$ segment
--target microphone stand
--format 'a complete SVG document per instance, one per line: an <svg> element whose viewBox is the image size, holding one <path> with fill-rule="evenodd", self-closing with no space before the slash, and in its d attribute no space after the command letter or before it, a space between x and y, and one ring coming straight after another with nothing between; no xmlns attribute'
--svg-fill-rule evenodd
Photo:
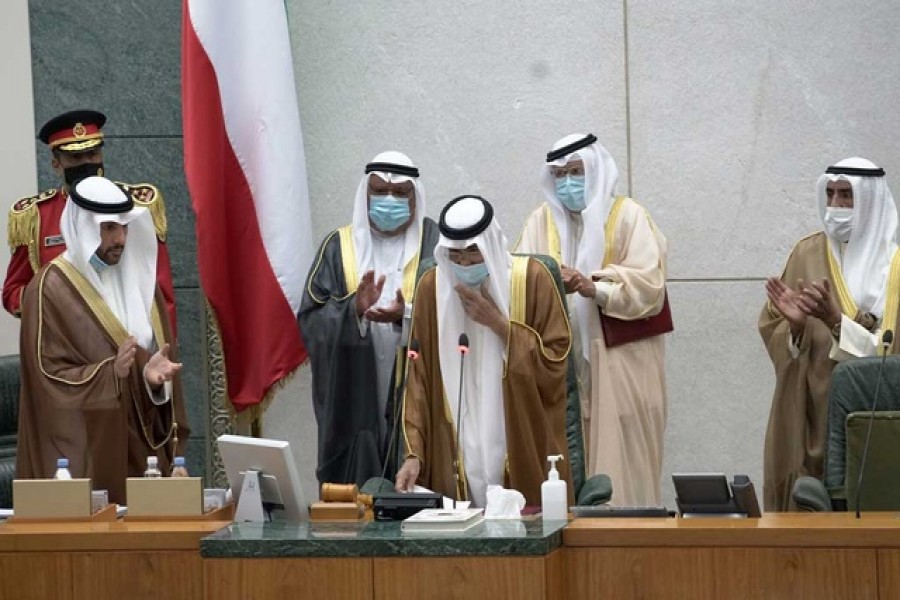
<svg viewBox="0 0 900 600"><path fill-rule="evenodd" d="M457 501L460 495L460 485L459 458L461 454L460 443L460 433L462 426L462 416L461 412L464 383L464 373L465 357L469 350L469 341L466 333L461 333L459 339L458 346L460 354L460 367L458 396L456 438L455 449L456 451L453 463L456 492L454 499L453 509L457 509Z"/></svg>
<svg viewBox="0 0 900 600"><path fill-rule="evenodd" d="M883 333L882 340L882 359L880 363L878 377L876 384L868 425L867 432L864 444L863 454L860 463L860 469L857 486L855 503L856 507L855 518L860 520L860 500L864 474L870 442L870 438L872 431L877 404L879 390L883 377L883 371L887 354L893 340L893 331L887 330Z"/></svg>
<svg viewBox="0 0 900 600"><path fill-rule="evenodd" d="M378 493L383 492L383 486L388 465L397 442L399 422L402 411L402 402L408 378L408 371L411 366L409 362L415 362L419 357L419 344L418 340L412 340L407 353L408 360L405 369L402 370L402 376L400 385L396 389L393 410L394 413L391 434L388 447L386 452Z"/></svg>

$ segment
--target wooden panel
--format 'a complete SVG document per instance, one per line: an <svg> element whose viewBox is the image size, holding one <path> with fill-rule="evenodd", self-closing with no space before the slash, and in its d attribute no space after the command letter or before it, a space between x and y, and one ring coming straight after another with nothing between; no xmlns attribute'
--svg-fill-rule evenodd
<svg viewBox="0 0 900 600"><path fill-rule="evenodd" d="M204 597L210 600L260 600L274 598L302 598L306 600L370 600L373 596L372 558L305 558L249 559L203 559L205 593Z"/></svg>
<svg viewBox="0 0 900 600"><path fill-rule="evenodd" d="M72 554L72 588L74 597L95 600L116 600L124 598L135 600L166 598L173 600L190 600L202 597L202 564L198 551L156 551L152 552L85 552Z"/></svg>
<svg viewBox="0 0 900 600"><path fill-rule="evenodd" d="M115 522L47 523L0 523L0 552L26 551L31 552L121 550L190 550L199 551L199 540L230 524L229 522L211 521L127 522L120 520Z"/></svg>
<svg viewBox="0 0 900 600"><path fill-rule="evenodd" d="M55 600L68 600L73 598L71 589L72 567L69 555L61 553L23 554L5 554L0 554L0 600L42 600L51 598Z"/></svg>
<svg viewBox="0 0 900 600"><path fill-rule="evenodd" d="M583 600L594 598L685 598L718 600L732 598L772 598L861 599L877 597L876 551L872 550L727 548L612 548L582 549L566 549L566 561L568 577L568 599Z"/></svg>
<svg viewBox="0 0 900 600"><path fill-rule="evenodd" d="M568 547L662 547L681 546L686 547L709 546L738 547L819 547L900 548L900 521L894 513L866 513L861 520L848 513L769 513L758 519L683 519L679 518L635 519L600 518L574 520L563 532L564 545Z"/></svg>
<svg viewBox="0 0 900 600"><path fill-rule="evenodd" d="M558 597L547 593L545 577L546 557L412 557L408 558L374 558L375 600L395 600L399 598L431 599L494 600L513 598L520 600L539 600Z"/></svg>
<svg viewBox="0 0 900 600"><path fill-rule="evenodd" d="M556 550L547 556L545 563L545 580L546 598L561 599L566 598L568 593L566 566L566 550Z"/></svg>
<svg viewBox="0 0 900 600"><path fill-rule="evenodd" d="M878 550L878 568L879 598L882 600L900 600L900 550Z"/></svg>

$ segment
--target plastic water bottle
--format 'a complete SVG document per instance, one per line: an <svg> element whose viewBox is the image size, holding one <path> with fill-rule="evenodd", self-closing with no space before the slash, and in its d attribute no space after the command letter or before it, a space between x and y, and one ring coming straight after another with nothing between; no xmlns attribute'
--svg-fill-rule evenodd
<svg viewBox="0 0 900 600"><path fill-rule="evenodd" d="M144 478L161 478L162 474L158 467L158 456L147 456L147 468L144 473Z"/></svg>
<svg viewBox="0 0 900 600"><path fill-rule="evenodd" d="M57 469L54 476L54 479L61 480L71 480L72 478L71 474L68 468L69 462L67 458L59 458L57 461Z"/></svg>
<svg viewBox="0 0 900 600"><path fill-rule="evenodd" d="M182 456L175 456L173 467L171 473L171 477L189 477L189 475L185 465L185 458Z"/></svg>

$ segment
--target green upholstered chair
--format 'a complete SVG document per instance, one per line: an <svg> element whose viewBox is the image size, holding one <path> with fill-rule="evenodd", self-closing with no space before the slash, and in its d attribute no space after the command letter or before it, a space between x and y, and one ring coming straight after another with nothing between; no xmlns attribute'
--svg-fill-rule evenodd
<svg viewBox="0 0 900 600"><path fill-rule="evenodd" d="M807 477L800 477L792 490L795 503L802 509L814 511L856 510L857 483L874 394L882 358L862 358L838 364L833 371L828 403L828 417L824 480ZM900 409L900 356L889 356L884 361L884 369L878 399L860 499L861 511L900 510Z"/></svg>
<svg viewBox="0 0 900 600"><path fill-rule="evenodd" d="M568 446L574 496L578 505L598 505L608 502L612 494L612 486L610 478L604 474L599 474L586 478L586 460L581 413L581 408L575 362L569 359L567 382L567 410L566 421ZM543 255L529 255L547 266L554 279L565 306L565 294L558 264L551 257ZM393 484L386 484L379 478L371 478L362 488L364 492L370 493L386 489L393 490ZM419 276L437 263L432 259L420 263ZM402 456L396 458L398 464L402 464Z"/></svg>
<svg viewBox="0 0 900 600"><path fill-rule="evenodd" d="M12 483L15 473L17 438L19 393L20 388L19 355L0 356L0 507L8 508L12 507Z"/></svg>

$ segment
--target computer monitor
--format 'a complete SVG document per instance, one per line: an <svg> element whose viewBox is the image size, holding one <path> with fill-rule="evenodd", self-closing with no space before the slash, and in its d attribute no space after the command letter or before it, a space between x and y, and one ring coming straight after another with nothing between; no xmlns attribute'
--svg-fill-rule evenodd
<svg viewBox="0 0 900 600"><path fill-rule="evenodd" d="M239 506L244 474L249 471L257 471L259 475L259 485L263 505L268 509L273 509L274 516L283 520L297 522L308 520L308 508L304 498L297 469L288 442L284 441L225 434L217 439L218 448L224 465L235 503Z"/></svg>

